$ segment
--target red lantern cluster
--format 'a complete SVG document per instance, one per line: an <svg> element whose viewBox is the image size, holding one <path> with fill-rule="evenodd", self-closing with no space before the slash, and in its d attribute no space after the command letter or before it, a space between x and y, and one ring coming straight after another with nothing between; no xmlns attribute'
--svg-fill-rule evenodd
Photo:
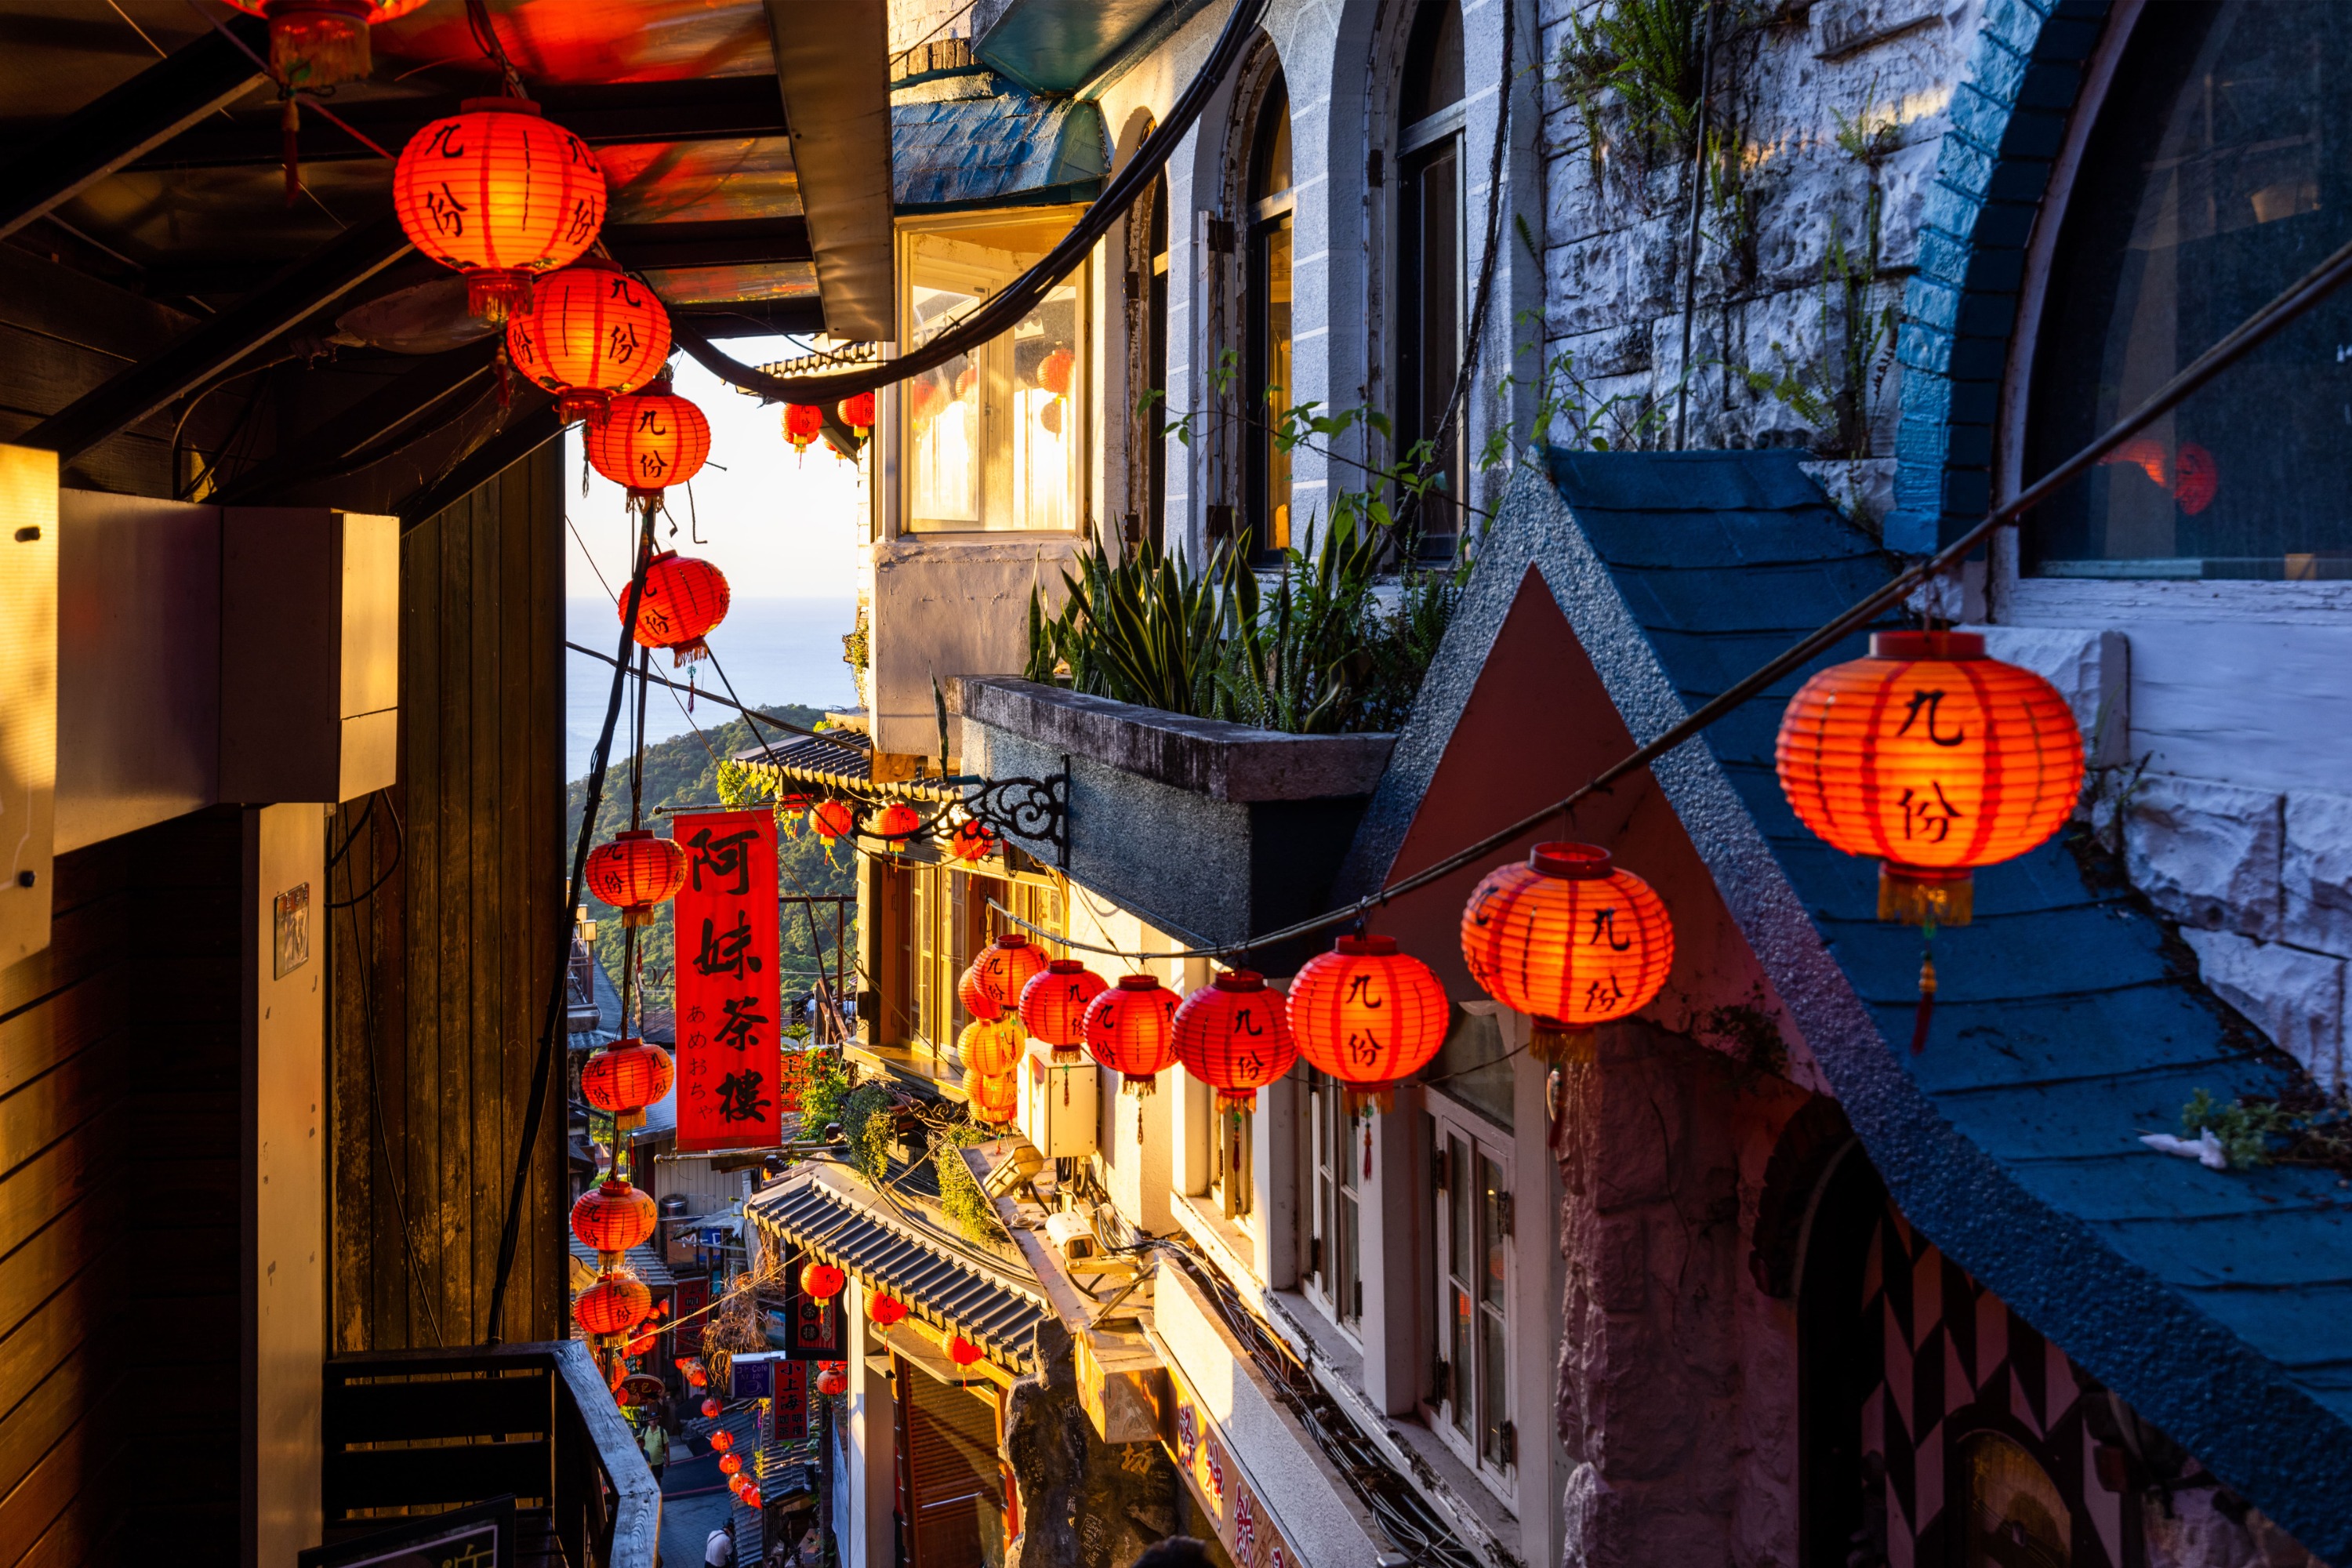
<svg viewBox="0 0 2352 1568"><path fill-rule="evenodd" d="M959 1037L958 1050L968 1077L999 1079L1013 1072L1023 1056L1024 1032L1016 1020L1003 1017L969 1023Z"/></svg>
<svg viewBox="0 0 2352 1568"><path fill-rule="evenodd" d="M1192 1076L1214 1089L1217 1108L1242 1111L1255 1109L1257 1089L1281 1079L1289 1069L1297 1056L1282 996L1268 988L1257 972L1236 970L1218 974L1213 984L1191 993L1178 1007L1174 1020L1174 1048L1177 1058Z"/></svg>
<svg viewBox="0 0 2352 1568"><path fill-rule="evenodd" d="M1537 1028L1531 1050L1545 1060L1591 1060L1595 1026L1630 1016L1658 994L1672 966L1675 944L1672 923L1663 902L1643 880L1614 867L1607 851L1587 844L1549 843L1537 846L1525 864L1504 865L1481 881L1465 908L1460 928L1465 959L1474 981L1498 1002L1534 1017Z"/></svg>
<svg viewBox="0 0 2352 1568"><path fill-rule="evenodd" d="M1019 995L1020 1018L1028 1033L1051 1047L1054 1062L1066 1065L1080 1059L1085 1040L1084 1021L1087 1006L1108 989L1106 981L1072 958L1049 960L1045 971L1027 982Z"/></svg>
<svg viewBox="0 0 2352 1568"><path fill-rule="evenodd" d="M971 1114L980 1121L993 1125L1007 1125L1014 1120L1018 1106L1018 1076L1012 1072L992 1076L982 1075L976 1077L968 1071L964 1082Z"/></svg>
<svg viewBox="0 0 2352 1568"><path fill-rule="evenodd" d="M845 1284L845 1275L838 1267L821 1261L812 1261L804 1266L799 1278L803 1294L816 1300L828 1300L839 1293Z"/></svg>
<svg viewBox="0 0 2352 1568"><path fill-rule="evenodd" d="M1426 963L1399 952L1394 939L1383 936L1340 937L1332 952L1318 955L1301 967L1287 991L1287 1016L1301 1055L1316 1068L1389 1110L1396 1085L1432 1061L1444 1042L1452 1011L1442 984Z"/></svg>
<svg viewBox="0 0 2352 1568"><path fill-rule="evenodd" d="M624 1116L637 1113L668 1095L674 1079L674 1064L667 1051L639 1039L628 1038L590 1057L582 1068L582 1092L592 1107Z"/></svg>
<svg viewBox="0 0 2352 1568"><path fill-rule="evenodd" d="M607 1270L573 1302L573 1320L586 1334L593 1336L623 1336L646 1318L651 1308L651 1291L628 1270L616 1268Z"/></svg>
<svg viewBox="0 0 2352 1568"><path fill-rule="evenodd" d="M667 486L687 484L706 463L711 444L708 419L695 403L674 393L669 372L666 366L645 391L614 397L604 423L586 426L583 444L591 465L607 479L625 487L632 500L659 497Z"/></svg>
<svg viewBox="0 0 2352 1568"><path fill-rule="evenodd" d="M652 557L647 563L633 637L642 647L671 649L675 662L684 662L706 653L706 635L722 622L730 605L730 591L724 574L711 563L666 551Z"/></svg>
<svg viewBox="0 0 2352 1568"><path fill-rule="evenodd" d="M977 1021L992 1022L1003 1016L1003 1008L987 994L977 970L968 965L958 983L958 996L967 1014Z"/></svg>
<svg viewBox="0 0 2352 1568"><path fill-rule="evenodd" d="M1157 1076L1175 1063L1174 1022L1180 998L1150 974L1127 974L1094 998L1087 1007L1082 1022L1083 1041L1098 1064L1122 1074L1122 1090L1140 1096L1155 1093Z"/></svg>
<svg viewBox="0 0 2352 1568"><path fill-rule="evenodd" d="M748 1482L737 1492L737 1496L745 1507L756 1511L763 1508L763 1497L756 1483Z"/></svg>
<svg viewBox="0 0 2352 1568"><path fill-rule="evenodd" d="M642 927L651 923L655 907L673 898L683 885L688 869L685 853L672 839L657 837L649 829L625 830L591 852L583 875L586 887L598 900L621 910L625 926Z"/></svg>
<svg viewBox="0 0 2352 1568"><path fill-rule="evenodd" d="M981 992L1001 1010L1015 1011L1027 983L1046 968L1047 956L1030 943L1026 935L1015 931L994 939L974 958L971 968L977 977Z"/></svg>
<svg viewBox="0 0 2352 1568"><path fill-rule="evenodd" d="M649 289L602 258L591 256L536 281L527 306L509 317L506 339L508 353L517 371L557 396L558 416L567 422L583 418L604 424L614 397L649 384L667 361L672 343L667 312Z"/></svg>
<svg viewBox="0 0 2352 1568"><path fill-rule="evenodd" d="M877 1328L887 1329L905 1320L908 1315L908 1310L904 1303L890 1296L878 1292L870 1292L867 1298L866 1317Z"/></svg>
<svg viewBox="0 0 2352 1568"><path fill-rule="evenodd" d="M583 1245L602 1255L620 1255L649 1239L656 1226L656 1212L652 1197L617 1176L608 1176L604 1182L583 1193L572 1208L570 1219L572 1230Z"/></svg>

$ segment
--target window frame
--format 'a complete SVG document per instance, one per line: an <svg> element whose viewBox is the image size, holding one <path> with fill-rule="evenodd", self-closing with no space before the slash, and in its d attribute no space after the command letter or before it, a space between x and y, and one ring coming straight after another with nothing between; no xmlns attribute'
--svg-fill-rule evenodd
<svg viewBox="0 0 2352 1568"><path fill-rule="evenodd" d="M1339 1330L1360 1342L1364 1293L1361 1239L1364 1188L1358 1162L1360 1139L1366 1132L1364 1115L1348 1112L1346 1086L1309 1067L1305 1069L1298 1098L1299 1132L1307 1206L1305 1266L1300 1271L1304 1292ZM1341 1260L1353 1264L1351 1277L1340 1269Z"/></svg>
<svg viewBox="0 0 2352 1568"><path fill-rule="evenodd" d="M1516 1207L1516 1139L1475 1111L1432 1095L1425 1100L1432 1163L1445 1158L1444 1185L1433 1184L1431 1365L1444 1363L1449 1370L1442 1386L1434 1387L1426 1407L1427 1425L1451 1454L1507 1507L1516 1509L1523 1461L1516 1453L1518 1438L1514 1385L1521 1349L1513 1336L1521 1326L1512 1313L1519 1283L1515 1222L1499 1237L1505 1271L1491 1304L1483 1291L1473 1303L1473 1325L1484 1327L1491 1316L1502 1352L1502 1366L1491 1380L1476 1368L1477 1339L1469 1343L1475 1417L1482 1408L1493 1410L1496 1432L1507 1428L1513 1458L1503 1463L1490 1458L1484 1421L1474 1419L1466 1434L1457 1424L1455 1397L1465 1375L1450 1343L1457 1285L1453 1256L1454 1198L1465 1173L1454 1168L1453 1150L1465 1148L1471 1171L1489 1163L1501 1177L1500 1189ZM1475 1266L1491 1237L1486 1206L1474 1201L1467 1205L1473 1226L1466 1260Z"/></svg>
<svg viewBox="0 0 2352 1568"><path fill-rule="evenodd" d="M1276 565L1286 547L1298 542L1290 456L1279 449L1275 426L1297 389L1296 322L1289 321L1280 339L1286 365L1279 406L1267 404L1266 390L1273 384L1272 260L1277 241L1286 254L1291 296L1286 306L1295 313L1297 262L1295 214L1297 180L1295 138L1286 79L1278 66L1265 76L1248 121L1239 193L1242 231L1242 327L1239 438L1242 449L1243 502L1237 522L1249 534L1253 564ZM1262 197L1255 195L1277 139L1291 150L1292 167L1288 184ZM1278 473L1283 499L1274 499Z"/></svg>

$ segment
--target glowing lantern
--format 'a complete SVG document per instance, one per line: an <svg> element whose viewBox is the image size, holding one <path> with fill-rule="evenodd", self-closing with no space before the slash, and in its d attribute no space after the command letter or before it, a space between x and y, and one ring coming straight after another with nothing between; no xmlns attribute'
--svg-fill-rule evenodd
<svg viewBox="0 0 2352 1568"><path fill-rule="evenodd" d="M745 1507L754 1510L760 1510L763 1506L763 1498L757 1485L748 1480L736 1495Z"/></svg>
<svg viewBox="0 0 2352 1568"><path fill-rule="evenodd" d="M732 1433L722 1427L715 1430L709 1434L709 1442L714 1451L725 1453L733 1447L735 1440Z"/></svg>
<svg viewBox="0 0 2352 1568"><path fill-rule="evenodd" d="M823 413L820 406L789 404L784 405L782 419L784 435L798 454L804 458L805 450L821 434L823 427Z"/></svg>
<svg viewBox="0 0 2352 1568"><path fill-rule="evenodd" d="M716 1418L723 1413L722 1403L714 1396L704 1399L700 1406L701 1414L707 1418Z"/></svg>
<svg viewBox="0 0 2352 1568"><path fill-rule="evenodd" d="M932 371L912 382L909 387L909 415L919 436L934 420L949 401L948 387L940 372Z"/></svg>
<svg viewBox="0 0 2352 1568"><path fill-rule="evenodd" d="M1018 1074L1011 1072L992 1076L975 1076L967 1071L964 1083L972 1114L981 1121L999 1125L1009 1124L1018 1111Z"/></svg>
<svg viewBox="0 0 2352 1568"><path fill-rule="evenodd" d="M970 1366L983 1359L983 1352L978 1347L960 1335L952 1338L949 1346L949 1352L952 1362L959 1366Z"/></svg>
<svg viewBox="0 0 2352 1568"><path fill-rule="evenodd" d="M1586 844L1538 844L1526 863L1500 867L1478 884L1465 910L1461 929L1464 955L1473 980L1498 1002L1536 1019L1531 1052L1545 1061L1592 1060L1594 1026L1628 1016L1654 999L1672 969L1674 933L1665 906L1643 880L1614 867L1607 851Z"/></svg>
<svg viewBox="0 0 2352 1568"><path fill-rule="evenodd" d="M968 965L958 982L958 995L966 1012L974 1019L984 1022L992 1022L1003 1016L1003 1009L986 994L976 969Z"/></svg>
<svg viewBox="0 0 2352 1568"><path fill-rule="evenodd" d="M847 1384L844 1371L835 1364L827 1363L820 1371L815 1380L815 1389L819 1394L828 1396L838 1396L845 1392Z"/></svg>
<svg viewBox="0 0 2352 1568"><path fill-rule="evenodd" d="M719 1461L719 1468L722 1473L731 1476L739 1475L744 1466L741 1456L730 1452L722 1454Z"/></svg>
<svg viewBox="0 0 2352 1568"><path fill-rule="evenodd" d="M829 841L845 837L855 830L856 824L856 813L847 803L838 800L827 800L819 804L814 811L812 823L814 829L819 837Z"/></svg>
<svg viewBox="0 0 2352 1568"><path fill-rule="evenodd" d="M1071 388L1074 367L1074 356L1068 348L1056 348L1044 357L1039 365L1039 385L1046 392L1057 397L1066 395Z"/></svg>
<svg viewBox="0 0 2352 1568"><path fill-rule="evenodd" d="M813 1261L803 1267L799 1279L803 1292L813 1299L827 1300L840 1292L845 1282L845 1276L838 1267L819 1261Z"/></svg>
<svg viewBox="0 0 2352 1568"><path fill-rule="evenodd" d="M1017 1020L1006 1016L992 1020L978 1020L967 1026L958 1037L958 1052L962 1060L967 1078L993 1079L1011 1073L1023 1057L1024 1033Z"/></svg>
<svg viewBox="0 0 2352 1568"><path fill-rule="evenodd" d="M739 1473L726 1478L726 1484L729 1491L740 1499L742 1493L750 1483L747 1478Z"/></svg>
<svg viewBox="0 0 2352 1568"><path fill-rule="evenodd" d="M646 1241L654 1232L657 1215L652 1197L616 1176L612 1176L582 1194L571 1210L570 1224L574 1236L592 1250L601 1254L621 1254Z"/></svg>
<svg viewBox="0 0 2352 1568"><path fill-rule="evenodd" d="M1281 995L1270 990L1257 972L1236 970L1218 974L1213 984L1191 993L1178 1007L1173 1023L1173 1047L1178 1060L1197 1079L1216 1090L1216 1107L1238 1111L1255 1109L1257 1089L1280 1079L1297 1058Z"/></svg>
<svg viewBox="0 0 2352 1568"><path fill-rule="evenodd" d="M657 553L648 563L639 602L634 637L642 647L670 649L679 663L706 654L706 635L724 620L732 598L726 578L715 565L697 558L682 557L673 551Z"/></svg>
<svg viewBox="0 0 2352 1568"><path fill-rule="evenodd" d="M289 89L314 90L368 77L373 68L368 29L372 25L395 19L419 8L425 0L228 0L236 8L269 20L270 68Z"/></svg>
<svg viewBox="0 0 2352 1568"><path fill-rule="evenodd" d="M1779 781L1801 821L1845 853L1880 858L1878 916L1916 924L1965 924L1971 918L1973 868L2011 859L2042 844L2065 822L2077 802L2084 771L2083 739L2064 699L2038 674L1985 657L1982 636L1961 632L1883 632L1873 635L1871 656L1819 672L1790 700L1776 745Z"/></svg>
<svg viewBox="0 0 2352 1568"><path fill-rule="evenodd" d="M1053 1047L1053 1059L1059 1064L1079 1060L1084 1041L1084 1020L1087 1005L1108 989L1107 982L1071 958L1051 960L1044 972L1032 978L1020 992L1020 1018L1028 1033Z"/></svg>
<svg viewBox="0 0 2352 1568"><path fill-rule="evenodd" d="M626 1269L608 1270L573 1302L573 1319L586 1334L598 1336L623 1335L645 1319L651 1307L650 1290Z"/></svg>
<svg viewBox="0 0 2352 1568"><path fill-rule="evenodd" d="M606 212L607 192L603 167L581 138L541 119L536 105L519 98L467 100L459 114L430 123L410 139L394 165L394 203L402 228L421 252L467 278L468 309L477 318L496 324L530 306L535 276L567 266L583 256L595 240Z"/></svg>
<svg viewBox="0 0 2352 1568"><path fill-rule="evenodd" d="M888 1328L908 1317L908 1310L904 1303L886 1294L872 1291L867 1297L866 1314L869 1321L878 1328Z"/></svg>
<svg viewBox="0 0 2352 1568"><path fill-rule="evenodd" d="M1122 1089L1141 1096L1155 1093L1157 1075L1175 1063L1174 1020L1180 998L1150 974L1128 974L1093 998L1086 1009L1081 1025L1083 1043L1099 1064L1122 1074Z"/></svg>
<svg viewBox="0 0 2352 1568"><path fill-rule="evenodd" d="M967 863L976 863L984 858L994 847L994 835L978 821L967 819L959 826L950 838L948 847L952 857Z"/></svg>
<svg viewBox="0 0 2352 1568"><path fill-rule="evenodd" d="M665 1097L671 1089L675 1067L667 1050L631 1037L590 1057L582 1069L582 1092L593 1107L624 1116L638 1112Z"/></svg>
<svg viewBox="0 0 2352 1568"><path fill-rule="evenodd" d="M836 413L842 423L849 427L855 436L863 438L868 435L875 422L876 400L874 392L868 391L855 395L838 404Z"/></svg>
<svg viewBox="0 0 2352 1568"><path fill-rule="evenodd" d="M1318 954L1301 967L1287 991L1287 1016L1300 1052L1312 1066L1360 1094L1372 1097L1383 1110L1390 1109L1394 1085L1423 1068L1442 1048L1450 1021L1450 1004L1441 983L1426 963L1399 952L1394 939L1383 936L1345 936L1328 953Z"/></svg>
<svg viewBox="0 0 2352 1568"><path fill-rule="evenodd" d="M566 422L583 418L604 424L613 397L648 384L664 366L672 344L667 312L649 289L602 258L591 256L536 281L528 305L509 316L505 341L515 369L558 397L558 416Z"/></svg>
<svg viewBox="0 0 2352 1568"><path fill-rule="evenodd" d="M906 847L905 841L921 831L923 825L920 814L909 805L900 802L887 806L879 816L874 831L877 836L898 841L899 847Z"/></svg>
<svg viewBox="0 0 2352 1568"><path fill-rule="evenodd" d="M688 868L683 850L671 839L657 837L649 829L625 830L590 853L583 875L586 887L599 900L620 910L625 927L644 927L652 921L655 907L672 899L683 885Z"/></svg>
<svg viewBox="0 0 2352 1568"><path fill-rule="evenodd" d="M1031 944L1026 935L1016 931L999 937L988 944L973 961L972 969L979 978L981 991L1002 1010L1015 1010L1027 983L1046 968L1046 955Z"/></svg>
<svg viewBox="0 0 2352 1568"><path fill-rule="evenodd" d="M709 1381L708 1371L698 1363L688 1368L685 1375L689 1385L695 1387L707 1387Z"/></svg>
<svg viewBox="0 0 2352 1568"><path fill-rule="evenodd" d="M695 403L674 393L667 366L643 392L614 397L604 424L586 426L583 444L590 464L604 478L625 488L631 500L657 498L667 486L688 483L706 462L710 447L709 421Z"/></svg>

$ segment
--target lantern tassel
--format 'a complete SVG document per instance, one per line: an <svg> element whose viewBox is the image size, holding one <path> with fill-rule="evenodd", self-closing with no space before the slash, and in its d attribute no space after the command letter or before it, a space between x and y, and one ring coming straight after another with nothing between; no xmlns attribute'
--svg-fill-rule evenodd
<svg viewBox="0 0 2352 1568"><path fill-rule="evenodd" d="M1924 1053L1930 1028L1937 988L1937 978L1931 954L1924 952L1919 980L1919 995L1915 1020L1915 1027L1910 1047L1913 1055Z"/></svg>
<svg viewBox="0 0 2352 1568"><path fill-rule="evenodd" d="M300 187L298 138L299 125L299 101L289 90L281 99L281 142L284 174L284 200L286 207L290 210L298 205Z"/></svg>

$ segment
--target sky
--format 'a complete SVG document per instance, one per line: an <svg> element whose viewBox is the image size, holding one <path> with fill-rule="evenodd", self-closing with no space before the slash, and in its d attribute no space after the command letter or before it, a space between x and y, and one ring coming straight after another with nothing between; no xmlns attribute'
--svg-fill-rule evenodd
<svg viewBox="0 0 2352 1568"><path fill-rule="evenodd" d="M659 544L709 560L726 574L734 598L855 599L857 549L863 522L855 468L820 442L796 455L782 434L782 407L740 394L681 353L674 360L676 391L701 406L712 428L711 458L699 476L667 500L678 530L673 537L667 521L657 524ZM564 436L564 503L576 537L567 544L567 595L609 602L628 572L632 530L622 489L590 470L588 495L580 496L581 447L576 428ZM737 359L755 366L808 352L796 339L726 339L723 345Z"/></svg>

